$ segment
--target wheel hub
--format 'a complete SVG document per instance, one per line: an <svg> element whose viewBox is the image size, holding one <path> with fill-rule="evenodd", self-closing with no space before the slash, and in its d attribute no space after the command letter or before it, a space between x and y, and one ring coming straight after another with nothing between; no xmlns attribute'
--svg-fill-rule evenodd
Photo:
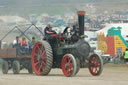
<svg viewBox="0 0 128 85"><path fill-rule="evenodd" d="M94 66L97 67L99 66L98 62L94 62Z"/></svg>

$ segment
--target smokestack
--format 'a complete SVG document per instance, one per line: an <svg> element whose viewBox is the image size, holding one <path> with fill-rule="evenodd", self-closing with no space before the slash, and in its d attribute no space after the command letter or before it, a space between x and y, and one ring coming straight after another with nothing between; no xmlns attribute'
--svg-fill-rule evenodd
<svg viewBox="0 0 128 85"><path fill-rule="evenodd" d="M77 13L78 15L78 19L79 29L79 33L80 37L82 35L84 35L84 19L85 11L78 11Z"/></svg>

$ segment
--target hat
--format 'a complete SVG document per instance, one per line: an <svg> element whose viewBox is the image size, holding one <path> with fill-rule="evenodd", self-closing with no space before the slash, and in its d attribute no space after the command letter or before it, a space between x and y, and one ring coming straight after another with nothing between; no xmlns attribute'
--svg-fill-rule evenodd
<svg viewBox="0 0 128 85"><path fill-rule="evenodd" d="M121 29L123 28L119 26L118 28L117 26L117 29Z"/></svg>

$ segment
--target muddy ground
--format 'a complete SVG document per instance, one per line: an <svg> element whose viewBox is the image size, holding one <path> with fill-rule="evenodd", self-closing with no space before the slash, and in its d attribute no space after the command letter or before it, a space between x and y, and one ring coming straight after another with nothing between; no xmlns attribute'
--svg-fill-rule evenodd
<svg viewBox="0 0 128 85"><path fill-rule="evenodd" d="M0 85L128 85L128 66L122 65L106 65L105 64L104 69L101 75L99 76L92 76L89 72L87 68L81 69L78 74L74 77L65 77L62 72L61 69L52 69L49 75L47 76L38 76L34 74L29 74L28 75L27 70L23 70L19 73L21 74L16 75L12 74L12 71L9 71L9 73L5 75L4 76L0 70Z"/></svg>

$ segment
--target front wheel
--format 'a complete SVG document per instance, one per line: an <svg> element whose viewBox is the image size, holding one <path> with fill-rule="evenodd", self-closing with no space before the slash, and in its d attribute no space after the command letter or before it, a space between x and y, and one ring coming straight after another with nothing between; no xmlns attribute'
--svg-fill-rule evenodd
<svg viewBox="0 0 128 85"><path fill-rule="evenodd" d="M12 65L13 71L14 74L19 74L20 70L20 62L16 60L14 61L13 62L13 67Z"/></svg>
<svg viewBox="0 0 128 85"><path fill-rule="evenodd" d="M61 67L64 74L64 75L68 77L76 75L77 71L77 63L75 57L71 54L68 54L64 55L61 63Z"/></svg>
<svg viewBox="0 0 128 85"><path fill-rule="evenodd" d="M98 76L102 73L103 67L103 61L101 57L96 54L94 54L90 56L89 61L89 67L88 68L90 72L93 76Z"/></svg>
<svg viewBox="0 0 128 85"><path fill-rule="evenodd" d="M9 61L4 60L2 63L2 70L3 74L7 74L9 69L8 62Z"/></svg>
<svg viewBox="0 0 128 85"><path fill-rule="evenodd" d="M33 72L32 66L31 62L28 66L28 71L31 75Z"/></svg>

